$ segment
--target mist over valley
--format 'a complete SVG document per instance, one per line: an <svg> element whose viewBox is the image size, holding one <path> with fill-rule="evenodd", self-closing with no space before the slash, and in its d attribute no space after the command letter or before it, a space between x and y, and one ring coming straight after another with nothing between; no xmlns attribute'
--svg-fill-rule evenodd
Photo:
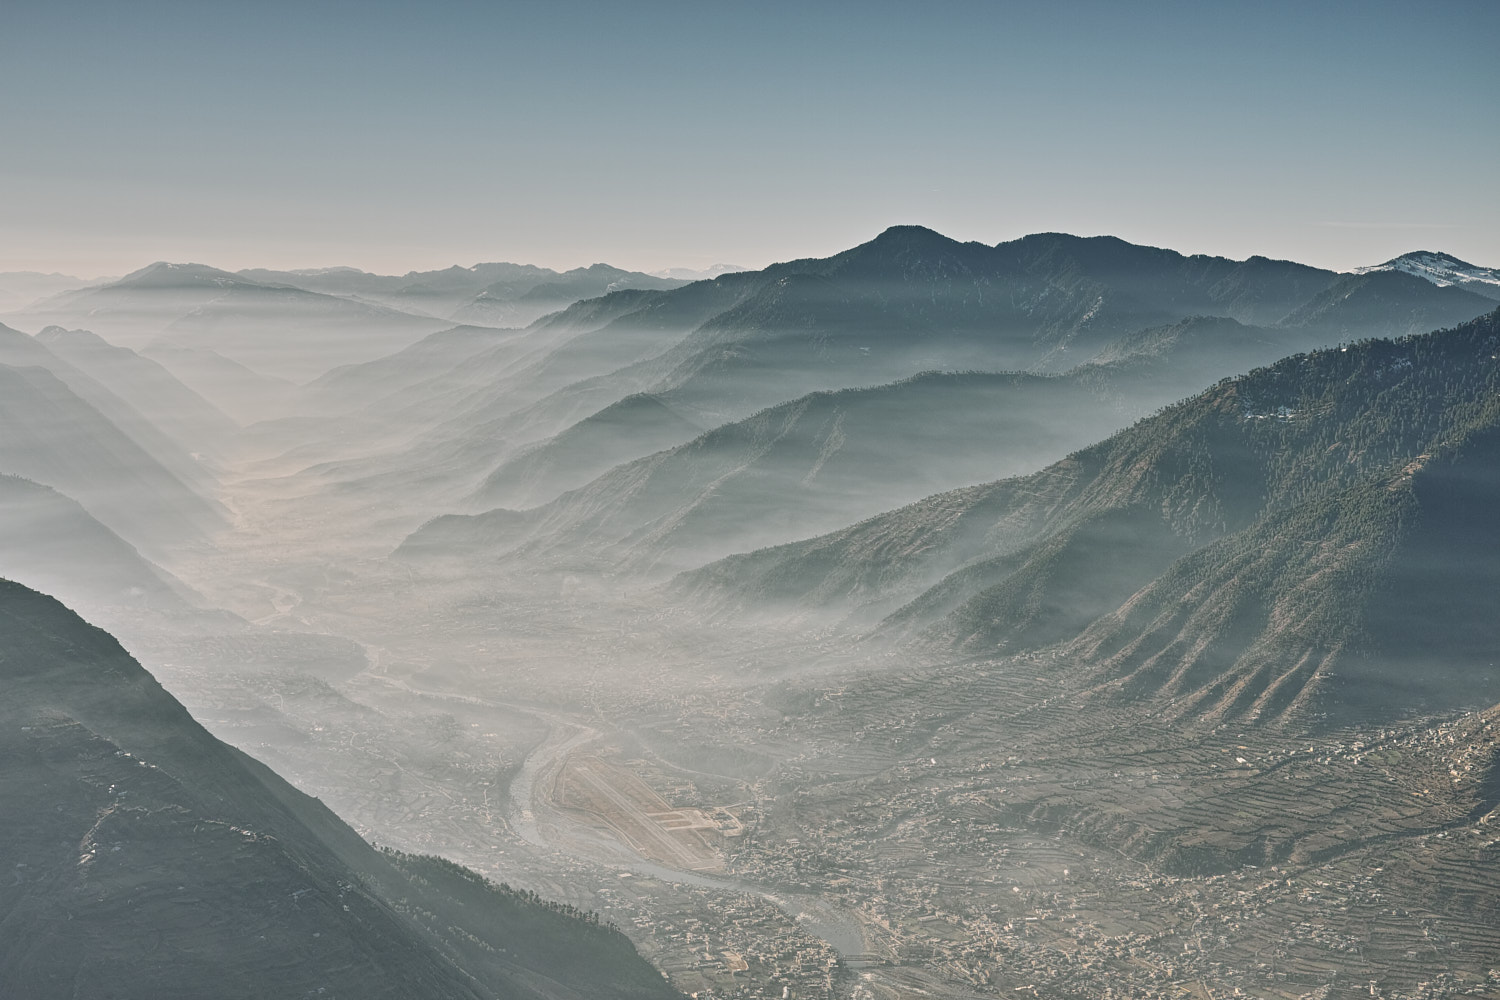
<svg viewBox="0 0 1500 1000"><path fill-rule="evenodd" d="M17 996L660 996L1433 996L1492 995L1500 949L1497 859L1500 554L1500 281L1490 269L1427 250L1346 273L1257 256L1239 260L1050 232L986 245L903 224L834 255L704 274L487 263L387 276L346 267L287 270L159 263L99 284L0 275L0 571L1 673L8 885L0 889L0 985Z"/></svg>

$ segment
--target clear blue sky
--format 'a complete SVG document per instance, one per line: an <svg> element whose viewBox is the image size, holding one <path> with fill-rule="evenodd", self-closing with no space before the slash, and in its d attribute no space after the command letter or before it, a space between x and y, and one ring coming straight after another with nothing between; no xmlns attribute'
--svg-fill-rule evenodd
<svg viewBox="0 0 1500 1000"><path fill-rule="evenodd" d="M899 222L991 243L1042 230L1109 234L1190 252L1275 255L1343 269L1425 247L1500 267L1500 2L1492 0L1338 3L780 3L649 3L111 2L0 0L0 268L117 274L161 257L230 267L350 264L384 272L499 259L568 267L600 260L637 268L746 264L835 252Z"/></svg>

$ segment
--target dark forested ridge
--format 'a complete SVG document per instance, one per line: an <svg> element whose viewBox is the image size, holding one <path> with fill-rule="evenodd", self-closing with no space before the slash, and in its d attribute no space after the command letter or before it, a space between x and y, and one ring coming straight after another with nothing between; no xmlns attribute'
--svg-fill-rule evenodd
<svg viewBox="0 0 1500 1000"><path fill-rule="evenodd" d="M7 693L0 705L0 788L7 814L0 835L9 880L0 889L0 993L8 997L229 997L264 998L311 995L348 998L663 997L674 995L620 934L592 920L501 889L452 864L381 856L316 800L298 793L259 763L209 736L108 634L87 625L55 600L0 580L0 669Z"/></svg>

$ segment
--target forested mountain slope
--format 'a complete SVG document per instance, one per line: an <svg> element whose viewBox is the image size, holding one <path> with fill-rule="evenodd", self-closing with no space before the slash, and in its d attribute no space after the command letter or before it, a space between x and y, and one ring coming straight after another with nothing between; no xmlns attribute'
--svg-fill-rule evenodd
<svg viewBox="0 0 1500 1000"><path fill-rule="evenodd" d="M1119 696L1165 698L1193 712L1266 718L1322 712L1386 715L1500 700L1500 675L1493 668L1500 632L1482 608L1500 605L1500 537L1480 512L1500 507L1497 442L1500 429L1500 312L1459 327L1396 341L1372 341L1290 358L1220 385L1032 476L941 494L817 539L733 557L676 580L678 596L727 609L812 609L879 620L878 632L954 653L984 655L1056 646L1095 665L1100 690Z"/></svg>
<svg viewBox="0 0 1500 1000"><path fill-rule="evenodd" d="M673 995L618 932L492 886L447 862L378 854L316 800L302 795L252 759L212 738L107 634L84 623L55 600L0 580L0 671L7 693L0 705L0 791L8 813L0 832L8 879L0 889L0 992L33 1000L80 997L267 998L293 996L467 998L667 997Z"/></svg>

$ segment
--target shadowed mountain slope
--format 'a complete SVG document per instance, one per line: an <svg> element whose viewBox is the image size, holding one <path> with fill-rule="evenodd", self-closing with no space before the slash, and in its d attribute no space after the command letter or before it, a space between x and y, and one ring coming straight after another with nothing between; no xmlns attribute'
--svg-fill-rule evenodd
<svg viewBox="0 0 1500 1000"><path fill-rule="evenodd" d="M8 694L0 705L0 790L8 809L0 840L10 878L0 890L0 981L7 994L42 1000L79 996L272 998L285 996L480 998L667 997L673 995L619 934L571 914L540 906L436 859L381 856L317 801L300 794L259 763L209 736L108 634L90 627L55 600L0 580L0 669Z"/></svg>
<svg viewBox="0 0 1500 1000"><path fill-rule="evenodd" d="M1494 300L1457 287L1439 285L1404 271L1377 271L1338 276L1338 280L1292 312L1283 321L1284 326L1322 329L1333 339L1405 336L1456 324L1487 312L1494 307Z"/></svg>
<svg viewBox="0 0 1500 1000"><path fill-rule="evenodd" d="M397 353L370 361L333 369L309 384L310 394L329 398L333 405L340 403L346 408L362 407L424 380L444 374L495 347L522 337L521 331L472 326L459 326L431 334Z"/></svg>
<svg viewBox="0 0 1500 1000"><path fill-rule="evenodd" d="M446 371L422 371L433 354L418 343L410 351L427 353L412 366L425 376L382 394L379 389L400 356L338 370L310 385L309 407L343 407L357 398L359 386L375 386L357 417L374 428L393 428L390 446L375 457L323 463L309 471L356 492L367 492L397 482L410 482L447 504L455 504L479 485L486 473L528 445L547 438L625 398L646 379L623 379L613 371L623 365L625 371L682 337L680 330L607 324L601 329L589 328L602 318L594 309L575 314L570 310L537 322L519 333L461 360ZM623 297L635 301L635 292L620 292L595 302Z"/></svg>
<svg viewBox="0 0 1500 1000"><path fill-rule="evenodd" d="M292 382L254 372L237 362L207 349L193 349L167 344L157 344L142 349L141 355L160 364L181 381L241 424L248 424L285 411L297 391Z"/></svg>
<svg viewBox="0 0 1500 1000"><path fill-rule="evenodd" d="M1083 383L1026 374L931 374L883 387L812 394L705 433L684 444L614 468L588 484L536 509L437 518L413 535L400 549L402 557L473 557L476 564L495 558L575 569L628 567L647 573L679 568L771 539L810 534L889 504L893 498L928 493L934 480L945 481L1006 462L1036 464L1060 450L1073 431L1052 419L1072 408L1099 417L1104 411ZM526 483L524 460L501 470Z"/></svg>
<svg viewBox="0 0 1500 1000"><path fill-rule="evenodd" d="M515 449L511 442L491 422L472 434L451 434L436 430L454 421L456 413L465 413L498 397L518 407L541 393L527 370L578 333L567 327L537 325L520 332L466 326L437 333L390 357L336 369L303 388L299 409L316 416L270 422L255 429L254 436L293 450L284 454L282 464L304 469L306 476L353 494L397 491L404 498L439 496L454 503L473 490L482 475ZM328 415L339 422L329 434Z"/></svg>
<svg viewBox="0 0 1500 1000"><path fill-rule="evenodd" d="M673 570L748 548L810 535L944 488L1034 470L1225 374L1269 361L1306 342L1300 334L1244 326L1230 319L1197 318L1121 340L1108 363L1085 366L1066 375L931 373L872 389L815 393L703 434L659 454L620 464L588 484L579 482L651 440L686 439L688 427L658 397L634 396L624 412L601 411L611 421L596 427L592 417L501 467L490 478L477 498L522 507L561 487L577 488L525 514L443 518L414 536L404 555L469 552L492 556L511 551L515 557L654 572Z"/></svg>
<svg viewBox="0 0 1500 1000"><path fill-rule="evenodd" d="M988 379L975 373L944 380L937 372L919 376L927 390L921 403L896 393L844 396L866 404L840 418L842 441L851 433L882 433L894 427L876 469L872 468L862 492L878 498L884 484L901 490L925 483L931 490L987 478L998 468L1026 469L1103 435L1226 374L1245 370L1317 342L1304 334L1244 326L1231 319L1194 317L1169 327L1151 329L1115 342L1092 364L1053 381L1035 381L1008 374ZM533 446L493 471L473 497L475 505L520 508L538 505L585 484L612 467L692 439L700 430L668 405L671 398L638 393L585 418L554 437ZM548 398L556 407L569 400L581 403L601 380L589 380ZM927 473L903 475L904 462L927 468ZM517 427L533 411L524 411L501 426ZM871 422L856 431L842 421L850 417ZM848 516L875 510L868 503L845 510ZM994 394L972 392L979 382L993 386ZM1014 448L1016 461L1008 461L997 449ZM967 411L999 406L989 417ZM955 394L945 397L938 386L953 385ZM790 509L783 520L795 525L798 516ZM1023 396L1021 386L1047 387ZM882 414L876 400L887 400L890 411ZM753 522L756 512L747 506L745 517ZM1003 443L989 436L1004 431Z"/></svg>
<svg viewBox="0 0 1500 1000"><path fill-rule="evenodd" d="M188 450L210 456L220 453L237 430L236 424L225 414L179 380L159 363L126 348L117 347L88 331L48 327L37 334L36 339L52 352L108 387L148 420Z"/></svg>
<svg viewBox="0 0 1500 1000"><path fill-rule="evenodd" d="M335 367L375 359L399 350L448 325L442 320L408 314L383 306L314 293L290 287L241 283L228 286L221 294L168 323L162 331L162 340L188 347L209 349L238 361L255 371L300 383L310 380Z"/></svg>
<svg viewBox="0 0 1500 1000"><path fill-rule="evenodd" d="M153 556L200 540L223 524L218 508L200 496L45 368L0 366L0 471L52 486L81 502L96 518Z"/></svg>
<svg viewBox="0 0 1500 1000"><path fill-rule="evenodd" d="M548 345L522 364L512 364L495 381L480 386L462 404L459 412L433 430L434 438L499 435L523 443L551 436L575 421L623 399L650 381L650 374L636 374L634 369L647 367L657 353L682 337L680 330L619 322L594 330L570 328L559 317L538 323L527 332L531 341Z"/></svg>
<svg viewBox="0 0 1500 1000"><path fill-rule="evenodd" d="M644 389L661 376L660 355L674 347L695 327L750 294L759 280L758 272L691 284L670 293L627 290L580 302L534 323L527 330L527 341L542 348L518 365L507 357L505 369L489 368L497 376L485 384L469 383L475 390L456 405L443 423L433 429L431 439L449 441L462 437L512 439L518 446L544 439L565 429L569 425ZM474 368L485 366L488 359L476 358Z"/></svg>
<svg viewBox="0 0 1500 1000"><path fill-rule="evenodd" d="M172 614L190 611L197 599L185 585L141 556L139 552L83 509L77 502L48 487L14 476L0 474L0 576L46 592L65 595L71 604L95 612L113 608L129 615L149 611Z"/></svg>
<svg viewBox="0 0 1500 1000"><path fill-rule="evenodd" d="M881 622L879 632L956 653L990 655L1064 644L1070 655L1094 664L1102 691L1125 697L1163 697L1188 712L1266 718L1327 712L1385 716L1500 700L1493 660L1500 632L1475 606L1500 603L1500 555L1493 528L1465 511L1494 510L1500 395L1500 312L1451 330L1299 356L1230 380L1034 475L940 495L816 539L726 559L675 581L678 596L725 610L823 611Z"/></svg>
<svg viewBox="0 0 1500 1000"><path fill-rule="evenodd" d="M582 420L539 446L526 450L491 474L475 495L474 502L486 507L501 506L520 508L535 506L571 489L578 488L619 463L622 455L653 452L696 436L703 429L682 418L654 396L640 394L629 396Z"/></svg>
<svg viewBox="0 0 1500 1000"><path fill-rule="evenodd" d="M34 366L46 370L148 454L183 482L201 489L212 485L213 477L209 469L190 453L185 443L171 437L127 400L119 390L52 350L41 340L0 325L0 364L18 368ZM167 398L174 398L173 389L166 387ZM116 368L111 374L118 377L124 374Z"/></svg>

